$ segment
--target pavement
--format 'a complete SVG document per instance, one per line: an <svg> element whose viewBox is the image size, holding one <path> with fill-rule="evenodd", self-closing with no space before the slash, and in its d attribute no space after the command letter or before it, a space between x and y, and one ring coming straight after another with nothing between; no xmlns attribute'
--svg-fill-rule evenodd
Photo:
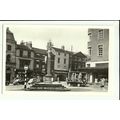
<svg viewBox="0 0 120 120"><path fill-rule="evenodd" d="M98 85L94 84L95 85L89 85L89 84L84 87L78 87L74 86L76 87L70 86L69 86L65 83L67 82L60 82L60 84L62 84L68 88L69 88L72 90L67 92L107 92L108 91L108 87L106 86L103 88L102 89L98 83ZM9 86L6 86L6 90L9 91L24 91L24 85L14 85L10 84Z"/></svg>

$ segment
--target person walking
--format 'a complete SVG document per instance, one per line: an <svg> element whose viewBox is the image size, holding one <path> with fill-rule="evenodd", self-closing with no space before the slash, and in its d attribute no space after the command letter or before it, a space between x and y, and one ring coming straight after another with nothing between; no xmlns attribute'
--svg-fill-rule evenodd
<svg viewBox="0 0 120 120"><path fill-rule="evenodd" d="M102 78L101 81L101 83L100 87L103 88L105 87L105 78Z"/></svg>

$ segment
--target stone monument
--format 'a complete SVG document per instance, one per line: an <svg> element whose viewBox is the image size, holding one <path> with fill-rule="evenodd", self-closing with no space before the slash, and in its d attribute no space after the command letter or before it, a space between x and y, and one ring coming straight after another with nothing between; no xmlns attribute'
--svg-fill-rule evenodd
<svg viewBox="0 0 120 120"><path fill-rule="evenodd" d="M51 68L51 53L52 47L53 45L51 41L50 40L47 44L47 53L48 51L47 55L48 53L47 64L47 73L45 77L45 81L43 82L48 83L52 83L52 79Z"/></svg>

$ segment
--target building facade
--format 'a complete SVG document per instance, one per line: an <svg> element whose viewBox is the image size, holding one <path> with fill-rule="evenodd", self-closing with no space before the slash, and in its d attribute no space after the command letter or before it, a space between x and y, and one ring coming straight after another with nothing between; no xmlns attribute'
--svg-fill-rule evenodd
<svg viewBox="0 0 120 120"><path fill-rule="evenodd" d="M14 77L19 76L24 79L24 72L25 72L24 68L27 64L28 68L27 72L28 76L29 77L36 76L40 76L42 77L46 75L47 69L47 63L48 51L46 50L33 47L31 42L23 42L23 41L19 44L16 43L13 33L8 30L10 29L7 29L7 33L6 34L7 39L6 46L7 44L6 55L6 80L10 79L11 82L13 82ZM81 52L76 53L74 54L73 52L65 50L65 48L63 45L61 48L57 48L52 46L51 53L51 73L55 80L59 79L61 81L65 81L68 76L70 71L80 71L78 70L85 67L85 62L86 56Z"/></svg>
<svg viewBox="0 0 120 120"><path fill-rule="evenodd" d="M67 80L66 79L67 75L68 77L68 73L70 66L69 61L70 63L70 54L71 52L70 51L66 51L64 47L63 45L61 49L59 48L52 47L52 53L54 56L54 74L55 78L57 78L61 81Z"/></svg>
<svg viewBox="0 0 120 120"><path fill-rule="evenodd" d="M16 49L16 74L17 74L22 77L24 77L24 73L25 69L24 71L24 66L26 66L27 64L28 68L29 74L32 74L34 69L34 52L32 48L32 43L24 42L23 41L19 44L17 44Z"/></svg>
<svg viewBox="0 0 120 120"><path fill-rule="evenodd" d="M6 30L6 36L7 34L6 39L6 84L7 84L11 82L12 82L12 81L15 76L16 62L16 42L13 34L9 29L8 27Z"/></svg>
<svg viewBox="0 0 120 120"><path fill-rule="evenodd" d="M78 71L83 68L85 68L85 65L87 57L81 52L79 52L72 55L72 69L70 70L74 71Z"/></svg>
<svg viewBox="0 0 120 120"><path fill-rule="evenodd" d="M35 75L43 76L46 75L47 63L47 50L35 48L33 48L34 54L34 71Z"/></svg>
<svg viewBox="0 0 120 120"><path fill-rule="evenodd" d="M47 50L35 48L33 47L31 42L25 42L21 41L20 45L19 43L18 45L16 41L15 40L14 35L7 27L6 32L6 83L12 83L15 77L19 76L19 77L24 79L24 72L25 72L24 68L27 64L28 68L27 73L28 77L36 76L37 75L42 76L46 74L46 69L47 63L46 65L47 57Z"/></svg>
<svg viewBox="0 0 120 120"><path fill-rule="evenodd" d="M108 80L108 75L109 59L109 29L88 29L89 42L88 43L88 49L90 58L88 62L87 60L86 66L89 70L90 68L89 74L90 82L94 82L96 81L94 80L99 81L101 77L107 78Z"/></svg>

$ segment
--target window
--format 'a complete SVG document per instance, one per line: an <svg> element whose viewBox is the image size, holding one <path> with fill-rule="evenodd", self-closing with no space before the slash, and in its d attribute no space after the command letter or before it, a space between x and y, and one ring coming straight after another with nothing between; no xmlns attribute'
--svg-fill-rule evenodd
<svg viewBox="0 0 120 120"><path fill-rule="evenodd" d="M30 59L31 55L31 52L29 50L28 52L28 56Z"/></svg>
<svg viewBox="0 0 120 120"><path fill-rule="evenodd" d="M89 52L88 50L89 54L90 56L91 54L91 49L93 48L89 47L88 48Z"/></svg>
<svg viewBox="0 0 120 120"><path fill-rule="evenodd" d="M28 55L28 51L24 50L23 53L24 57L27 57Z"/></svg>
<svg viewBox="0 0 120 120"><path fill-rule="evenodd" d="M74 60L77 61L77 56L76 57L75 55Z"/></svg>
<svg viewBox="0 0 120 120"><path fill-rule="evenodd" d="M39 68L39 64L36 64L36 68Z"/></svg>
<svg viewBox="0 0 120 120"><path fill-rule="evenodd" d="M88 33L89 39L90 41L92 37L92 33Z"/></svg>
<svg viewBox="0 0 120 120"><path fill-rule="evenodd" d="M7 45L7 50L10 50L11 52L11 45Z"/></svg>
<svg viewBox="0 0 120 120"><path fill-rule="evenodd" d="M64 64L66 64L66 59L64 59Z"/></svg>
<svg viewBox="0 0 120 120"><path fill-rule="evenodd" d="M98 45L98 56L103 56L103 45Z"/></svg>
<svg viewBox="0 0 120 120"><path fill-rule="evenodd" d="M60 63L60 58L58 58L58 63Z"/></svg>
<svg viewBox="0 0 120 120"><path fill-rule="evenodd" d="M20 57L24 56L23 55L23 51L21 49L20 51Z"/></svg>
<svg viewBox="0 0 120 120"><path fill-rule="evenodd" d="M60 55L60 52L58 52L58 55Z"/></svg>
<svg viewBox="0 0 120 120"><path fill-rule="evenodd" d="M42 65L42 69L46 68L45 67L45 65Z"/></svg>
<svg viewBox="0 0 120 120"><path fill-rule="evenodd" d="M104 36L104 31L103 30L99 30L98 34L98 38L99 40L103 40Z"/></svg>
<svg viewBox="0 0 120 120"><path fill-rule="evenodd" d="M75 62L74 66L74 70L78 69L77 68L77 64Z"/></svg>
<svg viewBox="0 0 120 120"><path fill-rule="evenodd" d="M79 56L78 61L82 61L82 57L81 59Z"/></svg>
<svg viewBox="0 0 120 120"><path fill-rule="evenodd" d="M9 55L7 55L6 61L9 62L10 62L11 56Z"/></svg>
<svg viewBox="0 0 120 120"><path fill-rule="evenodd" d="M66 53L64 53L64 56L66 56Z"/></svg>

